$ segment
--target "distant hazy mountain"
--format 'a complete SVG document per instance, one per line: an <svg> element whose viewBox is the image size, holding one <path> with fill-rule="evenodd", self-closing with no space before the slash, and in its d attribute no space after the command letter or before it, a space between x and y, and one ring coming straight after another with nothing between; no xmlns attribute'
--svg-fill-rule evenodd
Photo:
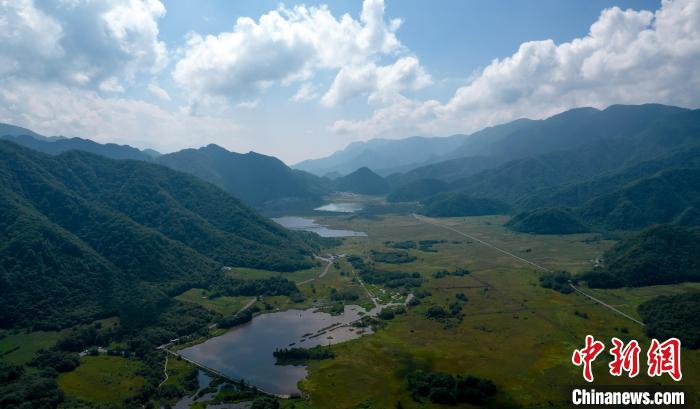
<svg viewBox="0 0 700 409"><path fill-rule="evenodd" d="M632 170L642 173L631 175L627 182L648 174L634 167L645 162L660 160L671 155L677 155L676 159L667 159L665 164L649 165L656 172L667 168L677 161L687 164L693 160L693 154L683 153L700 143L700 110L692 111L681 110L680 113L662 117L634 133L605 139L597 139L590 143L571 149L552 152L509 161L492 169L485 170L451 182L450 189L464 191L474 196L498 199L514 205L530 201L537 202L536 196L549 196L553 190L564 189L578 183L586 183L594 178L607 176ZM556 203L548 202L539 205L557 206L563 204L571 207L581 203ZM601 192L593 185L590 190L593 195ZM469 158L464 158L465 165L470 167ZM613 189L622 186L613 182ZM433 178L442 179L433 174Z"/></svg>
<svg viewBox="0 0 700 409"><path fill-rule="evenodd" d="M600 228L613 229L637 229L660 223L672 223L688 226L697 226L700 203L700 110L680 112L657 120L633 134L600 140L580 147L510 161L499 166L450 183L447 190L464 192L473 196L502 200L521 210L534 210L538 216L537 209L564 206L572 208L574 213L587 224Z"/></svg>
<svg viewBox="0 0 700 409"><path fill-rule="evenodd" d="M58 325L112 314L130 300L138 300L145 292L153 301L206 282L222 264L282 270L290 270L309 267L311 250L297 235L262 217L219 188L196 178L158 165L137 161L118 161L74 150L53 157L6 141L0 141L0 242L0 326L4 327L38 319Z"/></svg>
<svg viewBox="0 0 700 409"><path fill-rule="evenodd" d="M198 149L187 149L173 153L162 155L154 159L158 163L183 172L189 173L218 186L251 205L260 206L272 201L287 199L295 199L301 201L317 201L328 191L327 182L320 178L304 172L291 169L277 158L252 152L241 154L229 151L214 144Z"/></svg>
<svg viewBox="0 0 700 409"><path fill-rule="evenodd" d="M183 172L189 173L218 186L249 204L258 207L265 207L276 201L282 201L283 207L307 207L317 204L322 196L330 190L327 180L299 170L292 170L276 158L255 153L241 154L230 152L213 144L199 149L188 149L165 155L151 149L140 150L127 145L101 144L87 139L55 137L47 138L28 129L0 123L0 137L32 149L53 155L72 150L88 152L114 159L131 159L158 163Z"/></svg>
<svg viewBox="0 0 700 409"><path fill-rule="evenodd" d="M26 135L31 136L38 139L47 139L47 138L28 129L10 124L0 123L0 137L11 136L15 136Z"/></svg>
<svg viewBox="0 0 700 409"><path fill-rule="evenodd" d="M415 167L432 160L436 160L460 146L466 135L455 135L450 137L440 138L412 137L398 140L376 139L365 142L356 142L326 158L306 160L291 167L313 173L320 176L328 174L338 173L344 175L351 173L360 167L368 167L375 170L379 174L386 175L400 171L404 171L407 165Z"/></svg>
<svg viewBox="0 0 700 409"><path fill-rule="evenodd" d="M375 173L367 167L361 167L354 172L342 177L333 180L332 185L335 190L362 194L379 195L388 192L389 186L385 179Z"/></svg>
<svg viewBox="0 0 700 409"><path fill-rule="evenodd" d="M38 139L32 136L21 134L23 135L3 137L6 139L29 148L42 152L55 155L72 150L78 150L103 156L113 159L129 159L149 161L152 157L151 154L145 152L127 145L119 145L111 143L103 144L98 143L91 140L79 138L72 138L48 139L44 138Z"/></svg>
<svg viewBox="0 0 700 409"><path fill-rule="evenodd" d="M409 172L414 169L458 158L473 157L489 157L489 161L480 162L477 171L496 166L510 160L585 145L594 141L632 135L659 119L686 110L681 108L656 104L634 106L614 105L602 111L594 108L579 108L566 111L543 120L521 119L484 129L469 135L456 135L449 137L414 137L397 140L375 139L365 142L357 142L325 158L304 161L292 167L321 175L334 172L346 174L361 166L369 167L382 176ZM461 177L469 176L466 168ZM449 171L454 173L458 170L453 166ZM434 174L425 177L438 177Z"/></svg>

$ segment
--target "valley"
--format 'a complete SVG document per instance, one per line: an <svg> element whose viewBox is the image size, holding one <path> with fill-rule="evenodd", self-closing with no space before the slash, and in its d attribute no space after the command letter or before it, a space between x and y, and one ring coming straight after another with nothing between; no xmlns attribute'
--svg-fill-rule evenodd
<svg viewBox="0 0 700 409"><path fill-rule="evenodd" d="M700 377L700 321L700 255L697 110L648 105L568 111L543 121L517 122L441 142L473 147L481 156L452 158L384 177L364 165L344 175L320 176L293 169L272 156L233 153L214 145L157 156L126 146L103 145L87 140L11 134L0 141L0 203L4 216L0 228L5 240L0 250L0 408L14 408L25 400L35 407L66 408L174 407L179 408L438 408L442 407L537 408L567 406L571 385L581 385L581 369L571 364L571 354L590 333L598 339L638 340L645 350L653 338L679 337L683 342L683 380L677 383L667 378L615 378L607 372L608 353L595 362L596 385L645 386L660 384L686 387L688 400L700 402L695 384ZM512 152L502 138L519 147L523 137L544 143L534 151ZM630 117L611 130L605 127L621 111ZM580 126L597 136L581 146Z"/></svg>
<svg viewBox="0 0 700 409"><path fill-rule="evenodd" d="M371 257L372 251L392 251L391 243L409 241L435 241L431 251L407 250L416 260L399 264L374 262L374 266L388 272L419 272L423 281L417 303L388 320L381 319L375 329L356 339L325 335L316 341L324 346L332 342L333 359L307 362L305 367L278 367L287 378L300 380L298 392L303 399L281 400L317 408L391 407L398 401L406 408L433 407L426 402L415 403L405 385L407 374L418 369L467 374L492 380L499 391L486 407L541 407L566 404L565 387L580 382L580 372L566 361L585 335L593 332L599 338L619 337L639 339L645 347L648 340L641 325L578 293L564 294L540 287L537 280L542 270L566 270L575 274L588 271L615 242L597 233L562 235L536 235L513 232L503 226L509 217L494 216L436 219L409 214L368 217L345 215L318 216L317 221L336 230L365 230L367 237L346 237L339 246L323 249L328 253ZM306 300L295 303L287 297L259 297L255 303L262 315L230 332L213 329L209 335L174 348L189 358L226 371L239 377L267 391L276 377L261 362L273 362L271 351L296 344L302 334L315 332L310 307L325 311L333 304L331 291L356 293L358 299L342 302L348 308L371 308L373 304L356 278L357 271L346 258L338 258L330 264L323 263L310 270L285 273L233 268L229 275L257 279L282 274L296 283ZM638 320L637 306L659 295L681 294L700 290L700 284L683 284L621 289L581 289ZM700 352L684 349L684 383L690 386L700 375ZM177 298L220 312L222 298L211 300L193 288ZM383 303L391 303L394 295L402 300L409 292L368 283L366 288ZM460 312L438 320L426 317L426 312L435 305L446 309L457 300ZM606 359L595 364L596 373L605 384L624 384L630 380L617 380L606 373ZM319 329L346 318L323 313L325 317L315 328ZM224 299L230 312L243 308L246 299ZM441 276L439 272L466 269L470 274ZM226 401L226 393L213 394L213 402ZM257 376L264 376L266 381L256 384ZM301 314L308 317L295 325ZM646 384L643 378L631 384ZM246 331L257 334L247 338Z"/></svg>

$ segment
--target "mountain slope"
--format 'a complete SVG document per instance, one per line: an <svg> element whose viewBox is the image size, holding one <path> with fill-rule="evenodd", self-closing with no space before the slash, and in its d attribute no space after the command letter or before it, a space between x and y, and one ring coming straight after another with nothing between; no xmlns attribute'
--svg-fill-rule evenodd
<svg viewBox="0 0 700 409"><path fill-rule="evenodd" d="M675 160L693 162L692 156L686 152L696 149L700 144L700 109L672 115L650 125L634 135L597 141L574 149L554 152L511 161L497 167L451 183L451 189L464 191L471 194L505 201L512 204L526 203L534 196L540 195L543 189L553 190L587 182L606 174L623 173L633 168L642 175L648 175L643 167L635 168L645 162L671 158L663 163L657 163L657 171L671 165ZM667 137L669 126L674 128L675 137ZM550 206L566 205L564 203L545 203ZM620 188L620 184L613 184L613 188Z"/></svg>
<svg viewBox="0 0 700 409"><path fill-rule="evenodd" d="M268 202L288 198L295 198L300 200L317 201L328 190L321 179L312 175L290 169L282 162L276 158L252 152L245 154L230 152L216 145L209 145L198 149L187 149L177 152L160 156L155 159L156 162L176 170L191 174L216 185L249 204L259 206Z"/></svg>
<svg viewBox="0 0 700 409"><path fill-rule="evenodd" d="M425 200L422 202L423 206L419 213L433 217L458 217L475 216L499 214L504 214L509 212L510 208L503 203L495 200L479 198L474 198L462 193L442 193Z"/></svg>
<svg viewBox="0 0 700 409"><path fill-rule="evenodd" d="M311 248L294 234L261 217L221 190L197 179L159 166L138 161L116 161L90 154L74 151L55 156L47 156L5 141L0 141L0 206L3 216L0 220L0 326L10 326L39 320L61 326L76 320L93 318L122 308L128 302L143 302L145 295L156 300L159 294L170 294L210 280L222 264L284 270L309 267Z"/></svg>
<svg viewBox="0 0 700 409"><path fill-rule="evenodd" d="M700 231L669 225L662 225L649 228L637 234L618 243L604 254L605 267L603 271L584 274L581 279L587 280L590 286L597 287L642 286L677 283L687 281L700 281L700 252L697 251L700 246Z"/></svg>
<svg viewBox="0 0 700 409"><path fill-rule="evenodd" d="M404 173L427 166L459 158L488 157L489 162L483 162L481 170L499 165L508 161L546 153L578 147L600 140L630 136L637 133L655 121L686 111L682 108L657 104L639 105L614 105L602 110L591 108L578 108L569 110L542 120L521 119L483 129L468 135L457 135L441 138L415 137L397 140L375 139L365 142L357 142L325 158L304 161L293 166L319 175L335 172L346 174L360 166L367 166L383 176L395 173ZM447 179L433 171L418 171L423 175L417 178ZM461 172L453 165L444 169L452 174L462 173L461 177L469 176L468 170ZM404 182L416 181L415 177Z"/></svg>
<svg viewBox="0 0 700 409"><path fill-rule="evenodd" d="M389 191L389 185L385 179L375 173L367 167L361 167L354 172L342 177L333 180L332 184L335 189L339 191L373 195L380 195Z"/></svg>
<svg viewBox="0 0 700 409"><path fill-rule="evenodd" d="M597 197L584 204L580 210L582 217L592 223L603 225L612 229L633 229L661 223L671 223L689 208L700 206L700 169L676 169L661 172L651 177L638 180L625 186L614 192Z"/></svg>
<svg viewBox="0 0 700 409"><path fill-rule="evenodd" d="M535 234L572 234L585 232L589 229L580 222L576 216L570 210L562 208L544 208L518 214L506 223L506 226L516 231Z"/></svg>

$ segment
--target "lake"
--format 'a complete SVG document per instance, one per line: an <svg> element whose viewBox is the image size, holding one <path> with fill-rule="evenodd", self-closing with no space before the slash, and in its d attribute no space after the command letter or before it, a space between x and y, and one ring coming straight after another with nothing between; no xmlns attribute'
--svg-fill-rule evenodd
<svg viewBox="0 0 700 409"><path fill-rule="evenodd" d="M367 236L367 233L349 230L335 229L331 229L326 226L318 224L312 219L302 217L290 216L286 216L271 219L286 228L293 230L300 230L312 232L324 237L358 237Z"/></svg>
<svg viewBox="0 0 700 409"><path fill-rule="evenodd" d="M322 206L316 208L313 210L322 211L332 212L349 213L353 213L362 210L363 207L357 203L329 203Z"/></svg>
<svg viewBox="0 0 700 409"><path fill-rule="evenodd" d="M361 306L346 306L342 315L334 316L314 309L300 310L289 310L256 316L251 322L235 328L223 335L210 339L205 342L179 351L183 356L220 372L234 379L243 379L266 392L282 395L298 394L297 382L305 378L307 371L306 366L283 366L275 365L275 359L272 354L275 349L293 346L307 348L319 345L333 344L357 338L372 331L368 328L356 328L349 326L334 328L337 324L348 323L357 320L366 312Z"/></svg>

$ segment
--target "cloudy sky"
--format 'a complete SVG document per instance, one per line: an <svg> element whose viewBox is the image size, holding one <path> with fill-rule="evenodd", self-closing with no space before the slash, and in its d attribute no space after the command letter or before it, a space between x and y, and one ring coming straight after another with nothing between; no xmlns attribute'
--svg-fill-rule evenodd
<svg viewBox="0 0 700 409"><path fill-rule="evenodd" d="M591 0L485 1L445 0L441 1L393 0L279 2L263 0L238 1L80 0L0 0L0 121L25 126L44 134L86 137L101 142L117 142L167 152L214 143L239 152L256 151L280 157L288 163L326 155L354 141L376 137L399 138L415 135L442 136L473 131L520 117L542 118L571 107L658 102L696 108L700 105L700 2L692 0L656 1Z"/></svg>

